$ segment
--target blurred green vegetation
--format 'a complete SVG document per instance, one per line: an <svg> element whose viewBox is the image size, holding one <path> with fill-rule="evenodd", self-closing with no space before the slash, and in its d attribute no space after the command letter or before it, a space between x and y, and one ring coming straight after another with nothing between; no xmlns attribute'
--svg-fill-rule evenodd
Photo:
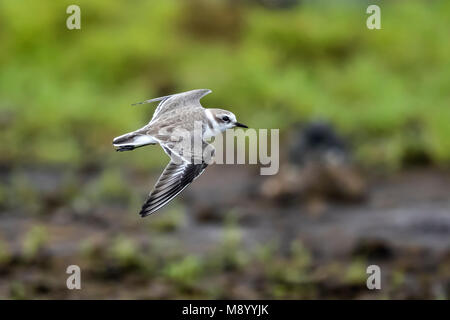
<svg viewBox="0 0 450 320"><path fill-rule="evenodd" d="M242 121L256 128L287 128L291 123L319 117L329 119L354 141L359 159L365 164L399 168L410 158L423 157L438 165L448 165L450 158L450 43L447 38L450 27L450 3L446 1L382 2L382 30L370 31L365 26L367 2L305 2L288 10L270 10L259 5L233 1L94 1L80 0L76 2L81 8L82 30L67 30L65 23L67 6L74 1L2 0L0 4L0 134L6 150L0 154L0 164L55 164L82 166L100 162L104 164L131 163L138 168L148 168L165 162L162 151L148 150L118 155L113 152L111 142L114 137L142 126L150 119L154 106L130 107L132 103L169 93L199 88L211 88L214 92L203 100L205 106L227 108L237 113Z"/></svg>
<svg viewBox="0 0 450 320"><path fill-rule="evenodd" d="M11 254L8 245L7 241L6 243L1 237L0 239L0 268L4 265L10 262L11 258Z"/></svg>
<svg viewBox="0 0 450 320"><path fill-rule="evenodd" d="M32 226L25 236L23 242L23 256L26 261L31 261L35 259L40 253L48 243L48 234L45 227L40 225Z"/></svg>

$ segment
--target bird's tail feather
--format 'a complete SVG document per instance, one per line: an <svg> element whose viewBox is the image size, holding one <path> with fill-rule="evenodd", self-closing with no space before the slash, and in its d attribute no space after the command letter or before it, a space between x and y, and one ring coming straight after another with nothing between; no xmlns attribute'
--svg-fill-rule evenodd
<svg viewBox="0 0 450 320"><path fill-rule="evenodd" d="M156 144L158 142L154 138L148 135L143 134L134 132L131 132L115 138L113 141L113 144L117 151L129 151L134 149L140 147L152 144Z"/></svg>

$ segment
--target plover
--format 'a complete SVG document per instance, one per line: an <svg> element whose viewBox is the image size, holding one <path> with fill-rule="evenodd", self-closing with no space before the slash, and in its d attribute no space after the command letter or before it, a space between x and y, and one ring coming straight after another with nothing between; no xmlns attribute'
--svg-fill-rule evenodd
<svg viewBox="0 0 450 320"><path fill-rule="evenodd" d="M236 117L232 112L220 109L204 109L200 103L200 99L212 91L208 89L199 89L148 100L136 104L150 103L160 101L149 123L145 126L133 132L125 134L114 139L113 144L117 151L128 151L148 145L159 144L171 159L158 180L139 214L144 217L156 211L173 199L204 171L208 164L203 156L206 149L213 154L214 148L206 141L227 129L238 127L247 128L247 126L237 122ZM186 141L190 146L195 139L200 140L200 148L186 148Z"/></svg>

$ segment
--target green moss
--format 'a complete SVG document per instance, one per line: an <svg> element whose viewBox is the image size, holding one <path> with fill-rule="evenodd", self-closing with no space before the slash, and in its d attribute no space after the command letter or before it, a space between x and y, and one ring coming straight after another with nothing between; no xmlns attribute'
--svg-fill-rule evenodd
<svg viewBox="0 0 450 320"><path fill-rule="evenodd" d="M264 275L268 282L267 287L268 293L275 298L296 298L301 299L310 298L314 298L316 293L316 283L311 269L312 259L309 252L300 241L292 241L290 253L286 258L275 253L263 266Z"/></svg>
<svg viewBox="0 0 450 320"><path fill-rule="evenodd" d="M26 289L23 283L18 281L12 281L9 289L10 293L10 298L14 300L24 300L30 298L27 296Z"/></svg>
<svg viewBox="0 0 450 320"><path fill-rule="evenodd" d="M31 182L27 176L19 172L13 172L11 179L11 185L9 189L7 202L8 206L17 210L17 209L31 215L35 214L39 214L42 210L43 205L37 191L33 186Z"/></svg>
<svg viewBox="0 0 450 320"><path fill-rule="evenodd" d="M140 251L137 245L133 240L128 238L124 236L119 236L115 239L114 239L108 251L108 255L116 264L122 268L135 268L140 266L142 259Z"/></svg>
<svg viewBox="0 0 450 320"><path fill-rule="evenodd" d="M9 263L10 262L12 257L9 248L8 244L0 238L0 267Z"/></svg>
<svg viewBox="0 0 450 320"><path fill-rule="evenodd" d="M398 270L393 270L391 277L391 282L390 286L394 289L397 289L404 285L406 277L405 272L404 270L400 270L396 269Z"/></svg>
<svg viewBox="0 0 450 320"><path fill-rule="evenodd" d="M174 231L180 227L185 221L182 206L175 206L171 205L169 209L164 212L164 214L156 216L149 222L149 229L161 232L170 232Z"/></svg>
<svg viewBox="0 0 450 320"><path fill-rule="evenodd" d="M198 279L201 275L202 271L202 264L199 258L193 255L185 257L180 260L176 260L167 264L164 268L162 273L166 277L176 285L183 289L190 288L194 286Z"/></svg>
<svg viewBox="0 0 450 320"><path fill-rule="evenodd" d="M361 260L357 259L357 260L352 261L350 265L347 268L343 276L343 279L344 283L365 286L368 275L366 274L367 263L365 263Z"/></svg>
<svg viewBox="0 0 450 320"><path fill-rule="evenodd" d="M248 252L243 248L242 237L242 233L237 222L237 214L234 212L229 212L226 217L225 224L223 231L223 238L221 246L218 250L216 260L219 265L221 269L230 270L237 270L242 268L250 261L250 257Z"/></svg>
<svg viewBox="0 0 450 320"><path fill-rule="evenodd" d="M31 260L35 259L48 242L48 234L45 226L35 225L24 235L23 244L23 255L26 260Z"/></svg>

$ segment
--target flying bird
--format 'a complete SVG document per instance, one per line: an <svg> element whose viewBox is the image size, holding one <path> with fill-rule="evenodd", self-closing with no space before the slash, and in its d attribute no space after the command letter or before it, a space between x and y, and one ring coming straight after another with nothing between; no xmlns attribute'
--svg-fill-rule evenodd
<svg viewBox="0 0 450 320"><path fill-rule="evenodd" d="M206 141L228 129L236 127L249 128L245 125L237 122L236 117L232 112L220 109L204 109L200 103L200 99L213 91L206 89L199 89L161 97L144 101L136 104L150 103L160 101L149 123L145 126L135 131L117 137L112 141L116 151L129 151L143 146L159 144L171 159L156 183L140 212L141 217L150 215L165 205L174 198L199 176L203 173L208 164L204 158L205 150L209 150L210 154L214 154L214 147ZM200 148L190 148L194 141L200 141Z"/></svg>

